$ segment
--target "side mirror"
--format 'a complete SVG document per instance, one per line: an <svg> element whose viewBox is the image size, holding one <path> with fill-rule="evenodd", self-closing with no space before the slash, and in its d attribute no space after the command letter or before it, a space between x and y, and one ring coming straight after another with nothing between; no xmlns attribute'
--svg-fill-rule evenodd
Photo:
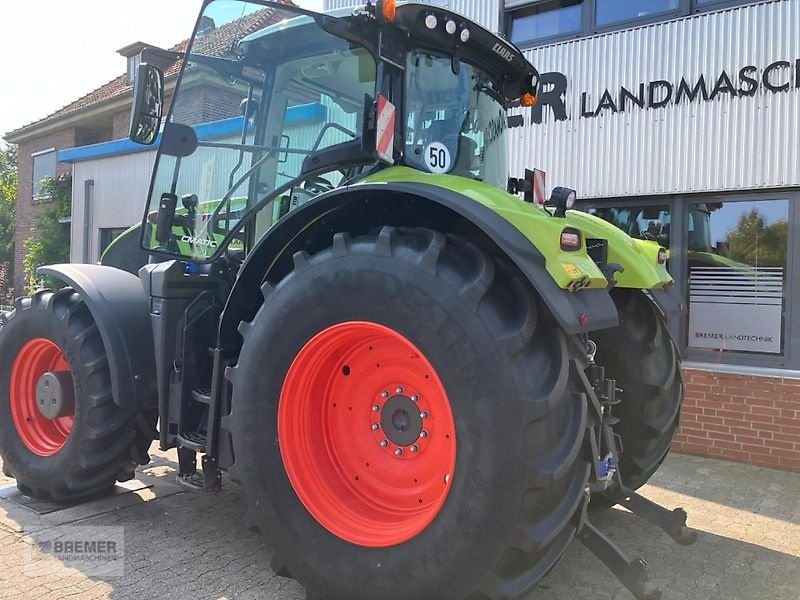
<svg viewBox="0 0 800 600"><path fill-rule="evenodd" d="M137 69L134 88L134 98L131 116L129 138L134 142L145 145L150 145L154 143L160 129L163 113L164 94L163 75L162 71L151 64L141 63Z"/></svg>

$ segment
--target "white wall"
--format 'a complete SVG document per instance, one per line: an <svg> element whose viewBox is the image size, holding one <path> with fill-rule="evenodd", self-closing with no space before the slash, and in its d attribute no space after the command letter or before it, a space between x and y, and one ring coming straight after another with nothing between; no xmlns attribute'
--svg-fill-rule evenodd
<svg viewBox="0 0 800 600"><path fill-rule="evenodd" d="M76 162L73 168L73 190L70 261L95 263L99 260L99 228L127 227L140 222L142 217L149 187L151 173L155 158L155 151L148 151ZM89 255L84 257L84 230L85 183L88 179L94 181L94 199L90 216L91 222L91 229L89 233Z"/></svg>
<svg viewBox="0 0 800 600"><path fill-rule="evenodd" d="M531 124L511 130L514 173L531 166L547 171L548 186L565 185L575 188L582 197L597 197L751 189L800 185L800 61L800 0L787 0L746 6L540 48L525 53L540 72L559 71L567 76L566 106L569 120L556 121L551 110L545 109L541 125ZM640 108L630 105L627 111L614 113L607 107L597 117L581 118L581 94L586 92L586 108L597 108L606 89L618 97L621 85L638 92L639 85L662 79L677 87L683 77L692 85L704 74L709 94L724 70L731 78L736 89L751 87L740 83L739 70L750 65L757 67L750 75L761 80L765 67L779 60L789 61L790 67L773 70L768 77L774 86L789 80L790 90L776 93L767 90L761 82L754 97L721 93L712 101L673 102L662 108Z"/></svg>

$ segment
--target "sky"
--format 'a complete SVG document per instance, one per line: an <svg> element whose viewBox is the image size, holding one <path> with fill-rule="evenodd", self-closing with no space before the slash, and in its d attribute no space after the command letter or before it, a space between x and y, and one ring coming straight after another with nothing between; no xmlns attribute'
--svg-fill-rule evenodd
<svg viewBox="0 0 800 600"><path fill-rule="evenodd" d="M140 41L167 48L189 37L202 0L52 0L24 1L3 3L3 26L0 35L0 138L9 132L44 117L125 72L127 59L117 54L117 50L133 42ZM295 0L300 6L321 11L323 0Z"/></svg>

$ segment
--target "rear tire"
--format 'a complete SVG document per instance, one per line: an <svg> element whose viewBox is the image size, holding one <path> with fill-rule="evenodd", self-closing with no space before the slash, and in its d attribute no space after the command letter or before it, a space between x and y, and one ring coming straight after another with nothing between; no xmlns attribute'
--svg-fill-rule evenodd
<svg viewBox="0 0 800 600"><path fill-rule="evenodd" d="M623 449L620 459L621 476L626 487L634 491L646 483L666 458L678 427L683 391L679 354L666 328L665 319L653 302L638 290L614 289L611 294L620 313L620 323L617 327L593 332L591 337L597 344L596 362L606 368L606 376L615 379L621 390L621 403L613 408L612 414L621 420L613 429L621 436Z"/></svg>
<svg viewBox="0 0 800 600"><path fill-rule="evenodd" d="M264 285L264 302L252 321L240 325L244 341L237 365L227 371L233 386L232 412L222 422L232 433L236 462L234 467L249 503L250 518L275 546L274 570L299 580L311 598L329 600L475 600L522 598L556 562L576 532L573 517L582 504L590 467L581 453L588 410L569 369L570 354L564 333L538 316L535 294L530 285L509 268L461 239L422 229L402 230L386 227L379 234L352 239L337 233L331 247L311 257L295 254L295 269L274 288ZM457 445L455 468L444 502L420 532L405 532L403 542L376 534L359 544L345 539L359 536L331 532L348 524L314 505L296 482L328 493L325 478L305 482L286 472L296 446L317 444L325 461L334 456L333 466L381 449L369 426L373 407L384 386L361 384L343 396L353 413L352 444L342 437L326 436L316 422L296 423L306 413L323 419L334 410L332 387L319 384L307 399L317 412L294 411L295 431L293 439L280 439L280 420L298 396L286 393L287 377L299 365L320 334L353 324L374 324L410 342L428 362L444 388L454 420ZM375 382L380 368L371 364L361 370L329 360L331 375ZM367 520L371 499L391 504L391 496L380 491L363 498L356 489L349 497L331 497L361 507ZM352 485L362 485L369 469L363 461L359 471L347 472ZM322 367L309 370L307 382L325 382L318 377ZM412 467L398 459L398 472Z"/></svg>
<svg viewBox="0 0 800 600"><path fill-rule="evenodd" d="M148 449L155 436L156 412L136 413L121 409L112 399L108 358L96 324L90 312L78 293L69 287L56 292L46 290L38 292L31 297L17 299L14 310L0 330L0 450L4 466L14 477L20 490L28 496L57 501L72 501L96 495L111 489L115 482L133 479L135 466L149 463ZM74 405L69 414L58 418L58 424L36 412L35 388L37 379L43 372L56 370L70 374L72 386L68 393L74 396Z"/></svg>

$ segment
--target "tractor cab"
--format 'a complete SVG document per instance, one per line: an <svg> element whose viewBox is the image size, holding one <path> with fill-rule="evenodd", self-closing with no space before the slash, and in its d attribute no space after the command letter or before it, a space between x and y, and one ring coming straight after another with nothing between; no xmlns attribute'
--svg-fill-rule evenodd
<svg viewBox="0 0 800 600"><path fill-rule="evenodd" d="M353 183L388 165L404 165L426 173L452 174L505 188L508 173L506 104L519 100L534 102L539 76L515 47L451 11L426 5L385 3L318 15L279 2L208 1L199 19L171 97L165 98L165 76L179 55L147 50L139 69L131 135L139 143L161 142L142 229L142 245L147 252L200 262L212 261L226 249L235 255L249 252L264 232L289 211L323 193ZM168 120L160 134L161 106L170 105Z"/></svg>

